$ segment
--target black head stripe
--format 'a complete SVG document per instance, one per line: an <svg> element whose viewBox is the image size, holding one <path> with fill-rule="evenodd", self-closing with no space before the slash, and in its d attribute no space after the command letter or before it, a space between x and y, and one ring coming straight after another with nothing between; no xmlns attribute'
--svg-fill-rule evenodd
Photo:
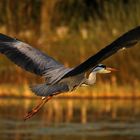
<svg viewBox="0 0 140 140"><path fill-rule="evenodd" d="M106 68L106 66L102 64L98 64L96 67Z"/></svg>

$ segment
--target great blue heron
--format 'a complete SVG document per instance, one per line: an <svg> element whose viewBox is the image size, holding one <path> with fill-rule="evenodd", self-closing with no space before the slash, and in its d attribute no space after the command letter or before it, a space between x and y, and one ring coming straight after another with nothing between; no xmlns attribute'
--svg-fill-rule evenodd
<svg viewBox="0 0 140 140"><path fill-rule="evenodd" d="M34 85L36 86L31 86L31 89L36 95L44 97L41 103L25 116L25 120L36 114L41 107L43 105L50 99L55 95L65 92L72 91L77 88L83 85L89 85L89 86L94 84L96 80L96 74L99 73L108 73L114 70L113 68L109 68L102 64L98 64L102 61L115 53L119 50L124 48L128 48L134 46L140 39L140 26L129 31L121 36L113 42L112 43L108 45L97 53L89 58L84 62L74 68L66 68L65 66L46 54L17 39L13 38L10 37L3 34L0 34L0 53L4 54L5 55L16 64L24 69L28 71L44 77L46 80L46 82L42 84ZM85 77L87 71L91 71L87 78L86 75Z"/></svg>

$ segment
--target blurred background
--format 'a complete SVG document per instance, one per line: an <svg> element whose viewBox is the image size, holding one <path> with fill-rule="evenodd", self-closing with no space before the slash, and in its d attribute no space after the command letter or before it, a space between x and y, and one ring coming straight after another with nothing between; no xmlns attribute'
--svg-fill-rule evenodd
<svg viewBox="0 0 140 140"><path fill-rule="evenodd" d="M24 114L34 106L38 102L38 98L30 91L28 85L43 82L43 79L30 73L26 72L15 65L2 55L0 55L0 130L0 139L39 139L37 138L53 140L60 139L70 139L74 138L80 140L93 139L97 140L102 139L114 140L133 139L139 139L140 137L139 130L140 132L140 106L139 102L140 96L140 68L140 56L139 49L140 43L136 47L118 53L102 63L112 67L117 68L120 72L104 75L98 75L96 86L85 88L87 87L81 88L71 93L60 95L48 103L37 116L26 122L22 121ZM135 27L140 25L140 1L136 0L52 0L0 0L0 32L19 39L28 43L34 47L38 48L69 67L74 67L110 43L125 32Z"/></svg>

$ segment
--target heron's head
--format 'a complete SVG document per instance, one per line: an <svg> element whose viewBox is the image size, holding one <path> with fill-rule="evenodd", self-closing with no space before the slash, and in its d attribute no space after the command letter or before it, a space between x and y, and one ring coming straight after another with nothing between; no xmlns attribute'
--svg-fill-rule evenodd
<svg viewBox="0 0 140 140"><path fill-rule="evenodd" d="M100 73L109 73L114 71L118 71L116 69L108 67L102 64L98 64L93 70L93 72Z"/></svg>

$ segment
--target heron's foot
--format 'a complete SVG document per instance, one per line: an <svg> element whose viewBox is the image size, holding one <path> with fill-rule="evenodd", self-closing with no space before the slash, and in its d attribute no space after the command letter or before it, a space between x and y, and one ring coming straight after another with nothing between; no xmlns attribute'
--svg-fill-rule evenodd
<svg viewBox="0 0 140 140"><path fill-rule="evenodd" d="M41 99L43 100L35 107L24 116L24 121L25 121L30 118L36 114L38 113L36 112L40 112L39 111L47 101L49 101L52 97L53 96L49 96Z"/></svg>

